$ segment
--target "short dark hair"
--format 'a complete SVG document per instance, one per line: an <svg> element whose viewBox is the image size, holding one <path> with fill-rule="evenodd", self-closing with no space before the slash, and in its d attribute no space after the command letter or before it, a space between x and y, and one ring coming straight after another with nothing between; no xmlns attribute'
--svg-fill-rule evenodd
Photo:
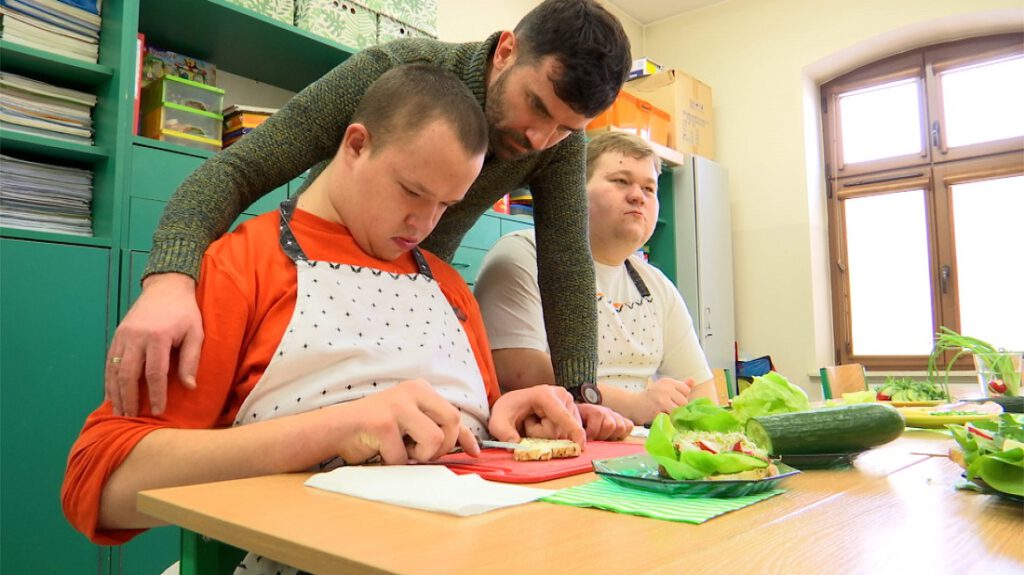
<svg viewBox="0 0 1024 575"><path fill-rule="evenodd" d="M417 63L393 67L375 80L365 92L350 121L364 125L373 138L373 150L378 151L396 139L414 133L435 120L443 120L451 126L464 149L471 154L485 153L488 145L487 122L481 106L465 84L451 72L432 64Z"/></svg>
<svg viewBox="0 0 1024 575"><path fill-rule="evenodd" d="M627 77L631 66L630 43L618 19L594 0L545 0L522 18L514 30L518 43L518 63L532 64L547 56L554 56L559 65L561 76L553 79L555 94L577 113L589 118L595 117L612 105Z"/></svg>

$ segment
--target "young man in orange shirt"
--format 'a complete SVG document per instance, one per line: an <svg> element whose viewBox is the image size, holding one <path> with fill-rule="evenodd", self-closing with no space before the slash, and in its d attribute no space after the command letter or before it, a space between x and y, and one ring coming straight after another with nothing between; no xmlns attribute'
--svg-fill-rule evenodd
<svg viewBox="0 0 1024 575"><path fill-rule="evenodd" d="M391 69L370 87L333 160L302 196L283 203L280 211L256 217L213 244L204 257L197 293L206 332L195 390L171 384L167 411L154 417L144 396L140 417L115 416L109 400L90 415L70 455L62 496L68 520L97 544L119 544L157 522L135 511L136 494L141 490L365 462L379 456L387 465L435 459L459 445L472 455L479 452L475 437L487 434L512 442L523 436L566 437L582 444L586 436L569 392L551 385L500 396L478 305L456 270L417 247L449 206L461 200L481 169L487 145L486 120L469 90L451 73L423 64Z"/></svg>

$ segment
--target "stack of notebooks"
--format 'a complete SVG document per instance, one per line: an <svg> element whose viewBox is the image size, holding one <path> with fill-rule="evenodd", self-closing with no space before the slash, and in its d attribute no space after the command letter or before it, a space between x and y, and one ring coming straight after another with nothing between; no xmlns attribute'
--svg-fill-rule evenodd
<svg viewBox="0 0 1024 575"><path fill-rule="evenodd" d="M529 189L524 188L514 191L510 194L509 205L509 215L524 215L533 216L532 196Z"/></svg>
<svg viewBox="0 0 1024 575"><path fill-rule="evenodd" d="M87 236L92 236L91 204L93 173L87 170L32 162L0 154L0 226L12 228Z"/></svg>
<svg viewBox="0 0 1024 575"><path fill-rule="evenodd" d="M92 146L93 134L91 111L96 103L96 96L75 90L59 87L6 72L0 72L0 129L48 137Z"/></svg>
<svg viewBox="0 0 1024 575"><path fill-rule="evenodd" d="M225 148L238 140L243 136L251 132L273 115L279 109L274 107L262 107L251 105L234 104L224 108L224 130L223 143Z"/></svg>
<svg viewBox="0 0 1024 575"><path fill-rule="evenodd" d="M98 58L98 42L101 19L100 15L101 0L0 0L0 25L3 39L29 47L96 64Z"/></svg>
<svg viewBox="0 0 1024 575"><path fill-rule="evenodd" d="M225 148L260 125L274 113L278 111L277 109L244 105L233 105L223 109L224 123L222 143Z"/></svg>

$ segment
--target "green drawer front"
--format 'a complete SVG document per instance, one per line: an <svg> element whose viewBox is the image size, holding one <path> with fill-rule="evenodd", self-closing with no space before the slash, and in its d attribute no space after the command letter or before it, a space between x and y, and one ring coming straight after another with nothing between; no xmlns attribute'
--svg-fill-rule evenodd
<svg viewBox="0 0 1024 575"><path fill-rule="evenodd" d="M487 250L465 247L461 247L456 250L451 266L455 267L466 282L471 285L474 283Z"/></svg>
<svg viewBox="0 0 1024 575"><path fill-rule="evenodd" d="M167 202L143 198L131 197L129 228L129 249L135 251L149 252L152 248L152 235L156 228Z"/></svg>
<svg viewBox="0 0 1024 575"><path fill-rule="evenodd" d="M149 252L130 251L129 278L129 283L128 288L130 300L129 301L129 306L133 304L140 294L142 275L148 261Z"/></svg>
<svg viewBox="0 0 1024 575"><path fill-rule="evenodd" d="M484 214L465 235L460 245L464 247L486 250L491 248L501 235L501 220L499 218Z"/></svg>
<svg viewBox="0 0 1024 575"><path fill-rule="evenodd" d="M501 221L501 227L500 234L504 235L514 231L525 229L530 229L534 227L532 219L528 220L519 221L501 218L500 223Z"/></svg>
<svg viewBox="0 0 1024 575"><path fill-rule="evenodd" d="M261 198L244 210L244 214L255 215L259 215L271 211L277 211L281 202L288 198L289 192L289 186L287 184L277 188L265 196Z"/></svg>
<svg viewBox="0 0 1024 575"><path fill-rule="evenodd" d="M130 185L129 189L132 196L156 200L167 201L183 181L204 162L205 158L135 145L132 151Z"/></svg>

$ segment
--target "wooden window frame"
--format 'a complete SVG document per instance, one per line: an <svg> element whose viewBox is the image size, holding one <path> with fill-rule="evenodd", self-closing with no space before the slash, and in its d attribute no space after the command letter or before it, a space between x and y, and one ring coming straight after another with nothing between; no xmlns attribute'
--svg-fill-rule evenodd
<svg viewBox="0 0 1024 575"><path fill-rule="evenodd" d="M1024 54L1024 34L1014 33L958 41L919 49L880 60L824 84L821 88L826 174L827 210L835 359L837 364L860 363L871 369L925 370L928 355L854 355L849 295L849 278L846 272L845 199L915 189L925 188L933 330L943 325L959 331L959 314L951 186L961 182L975 181L1024 173L1024 137L982 143L950 149L946 146L943 119L929 116L941 116L942 104L938 77L944 71L998 58ZM922 153L843 166L838 100L839 94L909 78L917 78L921 87ZM970 358L961 358L954 368L974 369ZM944 293L942 268L948 266L947 287ZM932 139L931 133L936 121L939 127L938 138Z"/></svg>

